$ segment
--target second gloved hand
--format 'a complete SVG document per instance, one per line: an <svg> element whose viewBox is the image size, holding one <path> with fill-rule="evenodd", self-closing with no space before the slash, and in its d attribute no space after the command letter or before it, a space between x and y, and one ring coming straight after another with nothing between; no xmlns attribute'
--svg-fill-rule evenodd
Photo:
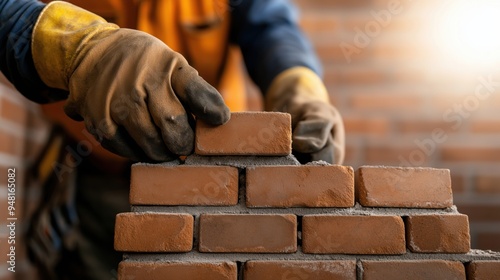
<svg viewBox="0 0 500 280"><path fill-rule="evenodd" d="M321 80L314 72L307 68L303 67L294 67L279 74L273 81L266 95L266 110L287 112L291 114L292 118L292 146L294 155L303 163L321 160L331 163L341 164L344 160L345 146L345 135L343 123L341 116L337 109L329 103L328 95L324 86Z"/></svg>
<svg viewBox="0 0 500 280"><path fill-rule="evenodd" d="M70 91L64 110L71 118L84 121L87 129L109 150L123 156L136 160L168 161L180 155L191 154L194 144L194 133L191 126L191 114L213 125L224 124L229 118L229 111L217 90L203 80L181 55L173 51L161 41L143 32L120 28L91 13L70 4L61 2L53 2L46 7L40 16L33 33L33 57L37 71L42 79L48 86Z"/></svg>

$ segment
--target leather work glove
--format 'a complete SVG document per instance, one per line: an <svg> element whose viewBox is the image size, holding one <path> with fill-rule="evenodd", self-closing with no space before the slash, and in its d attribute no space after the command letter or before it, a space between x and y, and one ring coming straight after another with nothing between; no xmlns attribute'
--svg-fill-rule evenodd
<svg viewBox="0 0 500 280"><path fill-rule="evenodd" d="M304 163L312 161L323 160L330 163L342 164L345 152L345 133L342 119L336 108L329 103L328 94L320 78L310 69L303 67L294 67L281 73L273 80L269 89L266 94L265 101L266 110L286 112L291 114L292 120L292 146L293 152L300 162Z"/></svg>
<svg viewBox="0 0 500 280"><path fill-rule="evenodd" d="M158 39L143 32L127 29L122 29L96 15L68 3L55 1L47 5L40 15L33 32L32 41L32 53L35 66L43 82L51 87L69 91L64 110L67 115L76 120L83 120L88 131L93 134L103 147L115 153L134 160L167 161L192 152L194 144L194 133L191 125L192 115L210 124L220 125L228 121L230 113L218 91L203 80L181 55L175 52Z"/></svg>

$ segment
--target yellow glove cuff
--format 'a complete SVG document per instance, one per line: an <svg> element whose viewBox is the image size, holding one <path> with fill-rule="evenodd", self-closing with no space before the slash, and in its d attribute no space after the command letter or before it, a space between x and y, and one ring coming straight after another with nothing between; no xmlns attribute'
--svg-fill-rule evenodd
<svg viewBox="0 0 500 280"><path fill-rule="evenodd" d="M320 77L309 68L297 66L284 71L274 78L265 96L265 110L274 110L278 107L283 105L283 101L290 98L313 101L314 100L329 103L328 93Z"/></svg>
<svg viewBox="0 0 500 280"><path fill-rule="evenodd" d="M69 78L75 66L75 59L84 48L83 47L93 36L107 30L119 29L117 25L108 23L102 18L96 15L69 3L63 2L55 1L48 4L41 13L34 27L32 38L32 54L35 67L43 82L50 87L68 90Z"/></svg>

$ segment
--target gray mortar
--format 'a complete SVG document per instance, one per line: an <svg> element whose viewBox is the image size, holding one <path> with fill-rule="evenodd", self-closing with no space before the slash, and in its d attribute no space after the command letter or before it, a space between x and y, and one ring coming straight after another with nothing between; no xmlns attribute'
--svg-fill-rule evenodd
<svg viewBox="0 0 500 280"><path fill-rule="evenodd" d="M401 216L433 214L438 214L442 215L451 214L458 214L456 206L444 209L428 209L406 208L374 208L364 207L358 204L351 208L246 208L245 201L241 196L242 191L240 191L240 200L238 205L232 206L131 206L133 212L145 212L168 213L189 213L193 215L199 215L204 213L211 214L294 214L299 216L308 215L319 215L323 214L334 215L362 215L366 216L381 215Z"/></svg>
<svg viewBox="0 0 500 280"><path fill-rule="evenodd" d="M132 166L177 166L181 164L182 163L181 160L177 159L172 161L167 162L157 163L145 163L141 162L133 164Z"/></svg>
<svg viewBox="0 0 500 280"><path fill-rule="evenodd" d="M293 155L283 156L206 156L192 155L187 157L185 161L185 165L214 165L231 166L240 168L244 168L248 166L287 165L301 165L298 161Z"/></svg>
<svg viewBox="0 0 500 280"><path fill-rule="evenodd" d="M236 262L245 262L253 260L303 260L354 260L358 261L369 260L387 261L416 260L440 260L459 261L464 263L481 260L500 261L500 253L491 251L473 250L466 254L442 254L438 253L434 254L414 253L407 251L407 253L402 255L358 255L336 254L306 254L301 252L301 248L299 245L297 253L289 254L285 254L267 253L263 254L255 253L202 253L194 251L187 253L151 254L124 254L124 261L151 261L174 262L221 262L225 261Z"/></svg>

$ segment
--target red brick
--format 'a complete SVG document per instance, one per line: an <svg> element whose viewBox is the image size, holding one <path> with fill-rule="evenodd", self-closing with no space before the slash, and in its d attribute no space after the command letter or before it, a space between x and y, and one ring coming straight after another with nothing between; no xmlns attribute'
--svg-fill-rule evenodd
<svg viewBox="0 0 500 280"><path fill-rule="evenodd" d="M250 261L245 264L244 277L245 280L269 280L284 279L295 280L303 279L326 280L356 280L356 261L352 260L350 261Z"/></svg>
<svg viewBox="0 0 500 280"><path fill-rule="evenodd" d="M395 260L393 261L362 261L363 273L363 280L402 280L400 279L411 280L432 279L439 280L466 280L464 265L458 261L432 260L412 260L408 261L402 260L401 261Z"/></svg>
<svg viewBox="0 0 500 280"><path fill-rule="evenodd" d="M499 194L500 192L500 176L496 175L484 175L480 174L475 177L475 190L477 193L486 194Z"/></svg>
<svg viewBox="0 0 500 280"><path fill-rule="evenodd" d="M364 148L365 157L364 164L373 164L380 165L378 164L393 165L409 165L413 166L417 165L425 165L429 164L431 158L418 148L416 146L412 147L403 146L399 146L395 144L372 145L368 143Z"/></svg>
<svg viewBox="0 0 500 280"><path fill-rule="evenodd" d="M196 137L195 152L200 155L283 155L287 155L291 153L291 119L290 114L274 112L240 112L231 114L231 119L225 124L220 126L214 127L198 121L196 127Z"/></svg>
<svg viewBox="0 0 500 280"><path fill-rule="evenodd" d="M383 69L367 69L366 66L359 69L341 70L340 75L340 83L348 85L380 85L385 83L387 79L387 75Z"/></svg>
<svg viewBox="0 0 500 280"><path fill-rule="evenodd" d="M462 175L454 174L450 176L452 177L451 178L452 190L453 194L462 193L464 192L465 188L465 179Z"/></svg>
<svg viewBox="0 0 500 280"><path fill-rule="evenodd" d="M193 241L193 228L194 220L193 216L186 214L143 213L121 213L116 216L115 231L115 239L114 246L116 251L135 252L187 252L192 249Z"/></svg>
<svg viewBox="0 0 500 280"><path fill-rule="evenodd" d="M495 163L500 161L500 148L496 147L443 147L441 151L441 160L446 161L469 162L493 162Z"/></svg>
<svg viewBox="0 0 500 280"><path fill-rule="evenodd" d="M319 41L314 46L315 50L321 61L328 63L335 65L341 63L348 63L353 62L362 63L370 59L371 55L371 49L363 49L362 52L354 53L347 57L345 53L346 52L341 45L337 42L323 42ZM339 77L338 73L334 73L330 72L324 74L324 78L325 84L335 86L333 87L338 87L338 83Z"/></svg>
<svg viewBox="0 0 500 280"><path fill-rule="evenodd" d="M149 262L127 261L121 261L118 267L118 279L123 280L133 279L134 280L152 280L175 279L217 280L237 280L237 268L235 263L231 262L209 262L205 263L201 262Z"/></svg>
<svg viewBox="0 0 500 280"><path fill-rule="evenodd" d="M430 54L429 47L426 46L415 40L409 40L406 44L400 45L392 43L388 43L382 42L373 44L373 54L374 58L378 60L391 61L394 63L399 62L404 62L408 63L419 60L430 60L432 57L428 54Z"/></svg>
<svg viewBox="0 0 500 280"><path fill-rule="evenodd" d="M362 134L366 134L380 136L387 136L390 130L390 125L387 118L383 118L371 117L370 118L348 117L344 116L343 120L347 136L355 133Z"/></svg>
<svg viewBox="0 0 500 280"><path fill-rule="evenodd" d="M437 128L440 131L446 132L448 133L453 131L452 127L452 123L448 122L433 120L402 120L398 121L396 126L399 133L403 134L416 133L424 133L429 135L427 136L431 139L432 135ZM440 139L444 137L439 135Z"/></svg>
<svg viewBox="0 0 500 280"><path fill-rule="evenodd" d="M21 125L26 125L27 120L28 116L28 112L26 108L23 106L17 103L12 102L6 98L2 98L1 100L0 113L1 111L0 117L2 118Z"/></svg>
<svg viewBox="0 0 500 280"><path fill-rule="evenodd" d="M412 252L421 253L467 253L470 249L470 243L469 224L467 216L459 214L447 215L435 215L414 215L406 218L406 236L408 247Z"/></svg>
<svg viewBox="0 0 500 280"><path fill-rule="evenodd" d="M470 280L488 280L497 279L500 275L500 261L473 261L466 265L467 279Z"/></svg>
<svg viewBox="0 0 500 280"><path fill-rule="evenodd" d="M306 253L332 254L379 254L383 255L394 254L402 254L406 253L404 226L403 221L401 217L393 216L344 216L322 215L308 215L303 217L302 236L303 251Z"/></svg>
<svg viewBox="0 0 500 280"><path fill-rule="evenodd" d="M302 28L304 32L312 36L317 35L328 35L340 29L340 24L339 19L331 17L328 13L323 15L316 13L305 13L301 16L299 25Z"/></svg>
<svg viewBox="0 0 500 280"><path fill-rule="evenodd" d="M4 153L16 156L22 156L23 154L23 147L24 141L15 136L9 134L4 131L0 131L0 153Z"/></svg>
<svg viewBox="0 0 500 280"><path fill-rule="evenodd" d="M250 167L246 169L246 205L249 207L354 207L354 176L352 167L334 165L324 166L304 165L302 166L272 166Z"/></svg>
<svg viewBox="0 0 500 280"><path fill-rule="evenodd" d="M405 167L389 167L363 166L358 169L356 173L356 189L358 199L361 205L372 207L404 207L427 208L444 208L453 206L450 173L448 169L421 168Z"/></svg>
<svg viewBox="0 0 500 280"><path fill-rule="evenodd" d="M237 168L220 166L165 166L160 164L154 165L137 164L132 167L130 191L130 203L134 205L233 205L237 204L238 198L238 172Z"/></svg>
<svg viewBox="0 0 500 280"><path fill-rule="evenodd" d="M500 232L481 232L476 234L476 243L475 248L485 250L492 250L498 252L500 252Z"/></svg>
<svg viewBox="0 0 500 280"><path fill-rule="evenodd" d="M470 125L470 131L474 133L487 133L496 134L500 133L500 120L482 120L480 121L473 121Z"/></svg>
<svg viewBox="0 0 500 280"><path fill-rule="evenodd" d="M353 109L366 110L375 110L398 111L415 111L421 108L422 103L422 99L415 95L405 94L399 95L383 93L374 93L370 94L355 94L350 97L350 104Z"/></svg>
<svg viewBox="0 0 500 280"><path fill-rule="evenodd" d="M317 0L313 1L307 0L297 0L293 2L295 3L301 8L305 10L315 10L326 11L330 10L335 11L346 9L353 9L368 8L372 6L372 1L360 0Z"/></svg>
<svg viewBox="0 0 500 280"><path fill-rule="evenodd" d="M462 204L457 206L460 212L468 216L471 223L480 222L500 222L500 205L478 205Z"/></svg>
<svg viewBox="0 0 500 280"><path fill-rule="evenodd" d="M200 239L199 250L202 252L218 252L222 253L237 252L262 253L292 253L297 251L297 223L296 216L288 214L282 215L274 215L216 214L203 214L200 218Z"/></svg>

